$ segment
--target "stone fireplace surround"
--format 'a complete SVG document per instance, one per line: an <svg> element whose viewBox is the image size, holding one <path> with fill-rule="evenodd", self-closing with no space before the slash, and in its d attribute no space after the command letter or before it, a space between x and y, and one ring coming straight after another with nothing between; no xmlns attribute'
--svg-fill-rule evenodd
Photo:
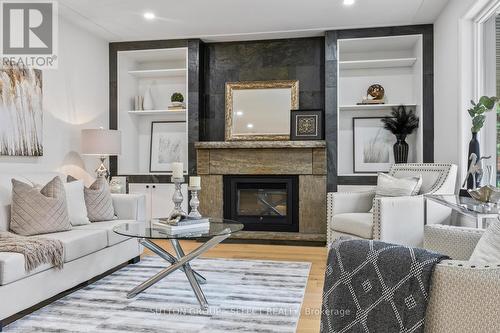
<svg viewBox="0 0 500 333"><path fill-rule="evenodd" d="M199 142L195 143L197 154L197 173L201 176L202 188L200 195L200 210L203 215L214 217L224 217L224 189L223 176L228 175L297 175L299 179L299 205L298 210L299 232L251 231L243 231L231 237L242 239L322 242L326 240L326 176L327 172L326 157L326 141L239 141L225 142Z"/></svg>

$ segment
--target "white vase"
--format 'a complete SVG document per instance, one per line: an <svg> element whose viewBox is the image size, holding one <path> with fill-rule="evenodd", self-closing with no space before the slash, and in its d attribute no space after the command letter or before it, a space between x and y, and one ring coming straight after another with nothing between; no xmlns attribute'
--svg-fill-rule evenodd
<svg viewBox="0 0 500 333"><path fill-rule="evenodd" d="M144 94L143 105L143 110L152 110L154 109L154 105L150 87L148 87L145 92Z"/></svg>

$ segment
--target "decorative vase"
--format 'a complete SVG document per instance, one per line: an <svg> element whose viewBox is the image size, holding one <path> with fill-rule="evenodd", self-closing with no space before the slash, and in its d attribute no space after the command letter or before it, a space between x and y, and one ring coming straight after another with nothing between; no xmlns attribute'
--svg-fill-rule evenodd
<svg viewBox="0 0 500 333"><path fill-rule="evenodd" d="M143 103L143 110L153 110L154 108L153 100L150 87L148 87L145 92L144 94Z"/></svg>
<svg viewBox="0 0 500 333"><path fill-rule="evenodd" d="M477 138L477 133L472 133L472 137L469 143L468 157L467 155L468 160L467 167L469 167L471 162L471 154L474 153L477 157L479 159L481 155L480 154L480 146L479 142ZM474 182L474 177L470 174L467 180L467 189L472 189L476 188L480 186L480 180L479 178L478 180L476 176L475 185Z"/></svg>
<svg viewBox="0 0 500 333"><path fill-rule="evenodd" d="M396 135L397 141L394 145L393 148L395 162L396 164L403 163L407 163L408 159L409 147L408 143L405 141L406 137L407 136L402 134L400 135Z"/></svg>

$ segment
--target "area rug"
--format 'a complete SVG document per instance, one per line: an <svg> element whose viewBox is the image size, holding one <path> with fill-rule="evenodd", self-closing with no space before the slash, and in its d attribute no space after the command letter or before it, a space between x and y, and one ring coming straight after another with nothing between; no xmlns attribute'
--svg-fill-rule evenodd
<svg viewBox="0 0 500 333"><path fill-rule="evenodd" d="M311 263L268 261L214 259L198 259L192 262L192 267L207 279L207 284L201 286L210 304L209 309L204 311L200 309L195 296L183 272L179 271L175 272L133 299L126 299L126 292L144 281L166 266L165 260L155 257L145 257L137 264L127 266L102 279L59 300L5 327L4 332L165 332L295 332L299 317Z"/></svg>

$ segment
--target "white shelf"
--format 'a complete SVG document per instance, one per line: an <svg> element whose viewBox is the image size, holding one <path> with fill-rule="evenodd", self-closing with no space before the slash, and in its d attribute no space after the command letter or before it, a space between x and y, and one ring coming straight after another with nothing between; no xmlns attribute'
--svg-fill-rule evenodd
<svg viewBox="0 0 500 333"><path fill-rule="evenodd" d="M139 70L132 70L128 71L129 74L139 78L149 78L172 77L185 77L187 73L187 69L185 68L177 68L175 69L161 69Z"/></svg>
<svg viewBox="0 0 500 333"><path fill-rule="evenodd" d="M185 120L187 111L187 109L184 109L180 110L132 110L128 111L129 114L141 116L165 116L182 120Z"/></svg>
<svg viewBox="0 0 500 333"><path fill-rule="evenodd" d="M417 59L412 57L413 58L406 58L384 59L358 60L348 61L340 61L339 64L340 69L359 69L382 68L412 67Z"/></svg>
<svg viewBox="0 0 500 333"><path fill-rule="evenodd" d="M397 107L401 105L403 105L407 107L416 107L416 104L366 104L362 105L343 105L339 106L339 110L342 111L353 111L374 110L383 110L392 109L393 107Z"/></svg>

